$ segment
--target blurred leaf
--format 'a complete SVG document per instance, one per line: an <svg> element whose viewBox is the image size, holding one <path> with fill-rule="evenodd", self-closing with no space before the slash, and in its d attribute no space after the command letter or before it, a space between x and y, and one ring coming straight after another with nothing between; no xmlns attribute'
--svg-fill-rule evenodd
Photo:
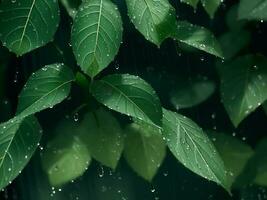
<svg viewBox="0 0 267 200"><path fill-rule="evenodd" d="M113 75L109 75L100 80L94 82L92 86L92 93L97 100L109 108L132 117L142 120L147 123L154 125L161 126L162 114L162 110L159 98L158 97L152 87L142 79L140 77L127 74L115 74Z"/></svg>
<svg viewBox="0 0 267 200"><path fill-rule="evenodd" d="M239 30L242 29L245 25L246 24L246 20L242 20L238 19L238 6L239 8L238 4L233 5L228 11L227 11L225 19L226 21L226 25L227 23L228 28L235 31L235 30Z"/></svg>
<svg viewBox="0 0 267 200"><path fill-rule="evenodd" d="M211 132L210 137L223 160L226 168L228 172L228 175L229 185L232 185L235 181L235 180L243 171L249 159L253 156L254 152L250 146L249 146L245 143L232 136L220 133Z"/></svg>
<svg viewBox="0 0 267 200"><path fill-rule="evenodd" d="M71 40L73 51L78 63L83 71L91 77L93 77L107 67L114 58L118 52L120 45L122 41L122 23L120 15L116 6L109 0L93 0L89 1L84 1L81 5L76 15L73 23Z"/></svg>
<svg viewBox="0 0 267 200"><path fill-rule="evenodd" d="M7 48L18 55L22 55L44 45L52 40L58 26L59 22L59 9L57 0L42 0L15 0L17 1L4 0L0 5L0 38L4 46L9 47Z"/></svg>
<svg viewBox="0 0 267 200"><path fill-rule="evenodd" d="M225 59L229 59L235 56L241 50L245 47L249 45L251 37L251 36L250 32L243 30L237 30L235 31L227 32L222 35L219 39L223 51L224 57Z"/></svg>
<svg viewBox="0 0 267 200"><path fill-rule="evenodd" d="M21 173L21 171L29 161L36 149L39 143L41 136L41 128L37 120L34 116L30 116L30 117L20 120L11 119L10 121L0 124L0 189L2 189L9 184Z"/></svg>
<svg viewBox="0 0 267 200"><path fill-rule="evenodd" d="M238 58L230 62L218 65L218 70L221 77L221 98L225 108L233 124L237 127L241 121L245 118L264 102L267 98L267 60L265 57L257 55L245 55Z"/></svg>
<svg viewBox="0 0 267 200"><path fill-rule="evenodd" d="M177 40L186 44L194 47L208 53L222 58L223 56L220 46L217 40L211 32L203 27L197 26L189 23L185 21L181 21L177 22L177 28L175 32L172 37Z"/></svg>
<svg viewBox="0 0 267 200"><path fill-rule="evenodd" d="M148 181L152 181L153 178L156 174L158 169L162 163L165 157L166 153L166 146L164 141L161 136L152 133L144 127L138 125L134 123L130 125L125 129L126 136L126 140L124 154L125 159L135 172Z"/></svg>
<svg viewBox="0 0 267 200"><path fill-rule="evenodd" d="M219 184L224 187L228 191L230 191L230 187L227 179L226 170L223 162L221 158L215 148L213 144L208 137L198 125L190 119L171 111L164 109L163 112L163 134L166 139L168 147L175 157L187 168L206 179L213 181Z"/></svg>
<svg viewBox="0 0 267 200"><path fill-rule="evenodd" d="M53 140L49 141L42 156L42 163L43 167L47 174L50 182L52 186L60 186L73 180L82 175L86 170L90 164L91 158L87 145L83 139L83 134L87 131L83 125L71 120L62 120L56 128L54 132L56 135Z"/></svg>
<svg viewBox="0 0 267 200"><path fill-rule="evenodd" d="M255 160L254 164L257 170L257 173L254 182L255 183L259 185L267 187L267 157L266 153L267 149L267 138L263 138L256 147L256 151Z"/></svg>
<svg viewBox="0 0 267 200"><path fill-rule="evenodd" d="M82 122L82 126L86 127L87 132L84 136L83 141L85 141L92 157L104 165L109 167L115 169L118 163L122 153L124 145L124 136L122 135L122 131L118 122L109 112L102 109L100 109L92 113L88 113L84 116L84 120Z"/></svg>
<svg viewBox="0 0 267 200"><path fill-rule="evenodd" d="M175 14L175 10L167 0L126 0L128 10L128 14L132 22L136 28L145 38L159 47L163 41L171 35L175 30L175 20L176 22Z"/></svg>
<svg viewBox="0 0 267 200"><path fill-rule="evenodd" d="M78 8L81 3L81 0L60 0L62 4L65 8L70 17L74 18L77 12Z"/></svg>
<svg viewBox="0 0 267 200"><path fill-rule="evenodd" d="M258 20L267 20L267 1L265 0L241 0L239 5L238 14L239 19Z"/></svg>
<svg viewBox="0 0 267 200"><path fill-rule="evenodd" d="M172 104L178 110L182 108L189 108L197 105L205 101L206 100L214 93L215 89L215 84L213 81L202 79L190 79L190 80L177 83L177 84L176 88L171 91L170 96L170 100Z"/></svg>
<svg viewBox="0 0 267 200"><path fill-rule="evenodd" d="M32 75L28 80L20 94L18 106L17 111L17 115L22 118L30 115L45 109L50 108L64 100L68 95L70 91L71 82L74 80L74 76L70 69L66 66L62 64L51 64L53 65L48 65L42 68L36 72L32 74Z"/></svg>
<svg viewBox="0 0 267 200"><path fill-rule="evenodd" d="M210 18L214 18L215 13L220 5L222 1L223 0L201 0L202 5L208 14L209 14Z"/></svg>
<svg viewBox="0 0 267 200"><path fill-rule="evenodd" d="M197 5L199 1L200 0L181 0L181 2L183 2L191 6L195 9L196 9Z"/></svg>

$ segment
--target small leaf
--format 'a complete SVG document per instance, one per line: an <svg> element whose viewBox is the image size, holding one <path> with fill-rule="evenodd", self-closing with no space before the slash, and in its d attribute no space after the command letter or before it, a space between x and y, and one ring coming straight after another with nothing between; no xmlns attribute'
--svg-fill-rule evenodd
<svg viewBox="0 0 267 200"><path fill-rule="evenodd" d="M8 0L4 0L0 5L0 39L5 47L6 45L10 50L18 55L22 55L44 45L53 39L53 37L59 23L59 9L57 0L18 0L14 1Z"/></svg>
<svg viewBox="0 0 267 200"><path fill-rule="evenodd" d="M195 9L196 9L197 5L199 1L200 0L181 0L181 2L183 2L191 6Z"/></svg>
<svg viewBox="0 0 267 200"><path fill-rule="evenodd" d="M69 68L62 64L51 64L53 65L48 65L42 68L36 72L32 74L32 75L28 80L19 96L19 101L17 110L17 114L22 118L30 115L45 109L50 108L64 100L68 95L70 91L71 82L74 80L74 76Z"/></svg>
<svg viewBox="0 0 267 200"><path fill-rule="evenodd" d="M90 76L93 77L96 75L108 66L118 52L120 45L122 41L122 21L120 15L116 6L109 0L92 0L88 1L84 1L81 5L76 15L73 23L71 40L73 51L78 63L83 71Z"/></svg>
<svg viewBox="0 0 267 200"><path fill-rule="evenodd" d="M189 23L185 21L181 21L177 22L177 28L175 32L172 36L175 39L186 44L211 54L222 58L223 56L220 46L217 40L213 34L208 30L203 27L197 26Z"/></svg>
<svg viewBox="0 0 267 200"><path fill-rule="evenodd" d="M221 77L221 98L225 108L233 124L237 127L241 121L245 118L264 102L267 98L267 60L265 57L257 55L245 55L238 58L228 63L218 65L218 70Z"/></svg>
<svg viewBox="0 0 267 200"><path fill-rule="evenodd" d="M231 31L236 31L241 29L245 26L247 22L246 20L242 20L238 19L238 6L239 8L238 4L236 4L232 6L227 12L225 18L226 23L229 29L233 30Z"/></svg>
<svg viewBox="0 0 267 200"><path fill-rule="evenodd" d="M223 0L201 0L202 5L208 14L209 14L210 18L214 18L214 15L220 5L222 1Z"/></svg>
<svg viewBox="0 0 267 200"><path fill-rule="evenodd" d="M267 1L265 0L241 0L239 6L238 13L239 19L258 20L267 20Z"/></svg>
<svg viewBox="0 0 267 200"><path fill-rule="evenodd" d="M225 59L229 59L235 56L241 50L245 47L248 46L251 38L251 36L250 32L246 31L241 29L242 30L238 30L225 33L219 38L220 43L223 51L224 57Z"/></svg>
<svg viewBox="0 0 267 200"><path fill-rule="evenodd" d="M0 124L0 178L1 176L0 183L0 189L2 189L13 181L19 174L29 161L36 149L40 140L41 136L41 128L36 118L31 116L23 120L19 120L11 119L10 121Z"/></svg>
<svg viewBox="0 0 267 200"><path fill-rule="evenodd" d="M73 180L82 175L86 170L90 164L91 160L91 157L86 144L83 139L84 127L77 123L71 120L62 120L56 128L54 132L56 136L53 140L49 141L42 156L42 165L48 176L51 186L60 186Z"/></svg>
<svg viewBox="0 0 267 200"><path fill-rule="evenodd" d="M176 20L175 15L175 10L170 4L167 0L126 0L128 11L128 15L138 31L143 35L146 39L155 44L159 47L162 42L171 35L171 33L175 31L175 24Z"/></svg>
<svg viewBox="0 0 267 200"><path fill-rule="evenodd" d="M171 91L170 98L171 103L174 105L177 110L183 108L189 108L193 106L195 106L203 102L211 96L215 90L215 84L213 81L202 79L190 79L190 80L177 83L177 87Z"/></svg>
<svg viewBox="0 0 267 200"><path fill-rule="evenodd" d="M187 168L206 179L213 181L219 184L224 187L228 192L230 188L227 181L227 177L225 168L222 160L216 150L213 144L206 135L200 127L191 120L174 112L163 109L163 134L166 139L168 147L175 157Z"/></svg>
<svg viewBox="0 0 267 200"><path fill-rule="evenodd" d="M82 122L83 126L87 129L87 134L84 134L84 139L83 139L86 143L90 153L93 158L100 162L104 165L109 167L115 169L118 163L122 153L124 145L124 136L122 135L122 131L118 122L110 113L102 109L101 109L93 113L89 113L84 116L84 120Z"/></svg>
<svg viewBox="0 0 267 200"><path fill-rule="evenodd" d="M162 163L165 157L166 153L166 148L164 140L163 141L162 136L154 134L145 128L133 123L125 129L125 133L127 134L125 146L124 155L125 159L135 172L148 181L152 181L153 178L157 172L158 169Z"/></svg>
<svg viewBox="0 0 267 200"><path fill-rule="evenodd" d="M228 173L228 177L229 185L232 185L235 181L238 176L242 173L248 161L252 156L254 152L250 146L234 137L225 134L212 132L210 135L210 137L214 143L215 146L223 160L227 169Z"/></svg>
<svg viewBox="0 0 267 200"><path fill-rule="evenodd" d="M107 76L100 80L94 82L92 86L92 93L97 100L109 108L132 117L137 118L146 122L153 125L161 126L162 114L162 110L159 99L151 86L143 80L137 76L126 74L116 74Z"/></svg>

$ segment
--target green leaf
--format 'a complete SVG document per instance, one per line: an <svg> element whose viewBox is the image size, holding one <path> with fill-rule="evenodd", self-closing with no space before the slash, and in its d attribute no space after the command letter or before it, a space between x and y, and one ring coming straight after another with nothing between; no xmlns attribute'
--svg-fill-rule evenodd
<svg viewBox="0 0 267 200"><path fill-rule="evenodd" d="M201 0L202 5L208 14L209 14L210 18L214 18L214 15L220 5L222 1L223 0Z"/></svg>
<svg viewBox="0 0 267 200"><path fill-rule="evenodd" d="M85 73L92 77L96 75L109 65L114 58L118 52L120 45L122 41L122 21L120 15L116 6L109 0L92 0L88 1L84 1L80 7L75 17L72 29L71 44L72 42L73 51L77 60L78 64Z"/></svg>
<svg viewBox="0 0 267 200"><path fill-rule="evenodd" d="M238 176L242 173L249 159L253 156L254 152L250 146L234 137L225 134L212 132L209 136L212 140L213 141L215 146L223 160L225 165L228 172L228 177L229 185L232 185L235 181Z"/></svg>
<svg viewBox="0 0 267 200"><path fill-rule="evenodd" d="M142 79L137 76L126 74L116 74L114 75L109 75L100 80L94 82L92 86L92 93L97 100L109 108L132 117L137 118L146 122L153 125L161 126L162 114L162 109L160 103L160 101L152 87Z"/></svg>
<svg viewBox="0 0 267 200"><path fill-rule="evenodd" d="M59 22L59 9L57 0L15 0L17 1L4 0L0 5L0 39L4 45L11 51L18 55L22 55L44 45L52 40L58 26Z"/></svg>
<svg viewBox="0 0 267 200"><path fill-rule="evenodd" d="M239 5L238 14L239 19L258 20L267 20L267 1L265 0L252 0L254 1L248 0L241 0Z"/></svg>
<svg viewBox="0 0 267 200"><path fill-rule="evenodd" d="M242 20L238 19L238 9L239 5L237 4L234 5L227 11L225 19L227 25L229 29L234 30L232 31L236 30L240 30L241 29L245 26L247 22L246 20Z"/></svg>
<svg viewBox="0 0 267 200"><path fill-rule="evenodd" d="M167 0L126 0L128 10L128 14L132 22L136 28L145 38L159 47L162 42L171 35L171 33L175 31L175 21L176 23L175 11L174 9Z"/></svg>
<svg viewBox="0 0 267 200"><path fill-rule="evenodd" d="M74 75L68 67L62 64L51 64L53 65L48 65L42 68L36 72L32 74L32 75L28 80L21 92L19 97L19 101L17 111L17 115L23 118L30 115L45 109L50 108L59 103L66 98L70 91L71 83L74 79Z"/></svg>
<svg viewBox="0 0 267 200"><path fill-rule="evenodd" d="M265 57L258 55L245 55L234 60L228 63L218 65L218 70L221 77L221 98L225 108L233 124L237 127L241 121L245 118L264 102L267 98L267 60Z"/></svg>
<svg viewBox="0 0 267 200"><path fill-rule="evenodd" d="M177 28L175 32L172 36L175 39L186 44L211 54L222 58L223 56L220 46L217 40L211 32L203 27L197 26L189 23L185 21L180 21L178 22L177 23Z"/></svg>
<svg viewBox="0 0 267 200"><path fill-rule="evenodd" d="M182 108L189 108L197 105L205 101L206 100L214 93L215 89L215 83L212 81L204 79L190 79L190 80L177 83L177 84L176 88L171 91L170 96L170 100L177 110L181 109Z"/></svg>
<svg viewBox="0 0 267 200"><path fill-rule="evenodd" d="M166 153L166 146L162 136L158 135L152 133L144 127L138 125L133 123L125 129L126 137L125 147L124 154L125 159L135 172L148 181L152 181L153 178L156 174L158 169L162 163L165 157Z"/></svg>
<svg viewBox="0 0 267 200"><path fill-rule="evenodd" d="M31 116L23 120L19 120L11 119L10 121L0 124L0 178L1 176L0 183L0 189L2 189L10 183L18 176L21 171L26 165L32 156L36 149L40 140L41 136L41 128L36 118Z"/></svg>
<svg viewBox="0 0 267 200"><path fill-rule="evenodd" d="M255 183L262 186L267 186L267 158L266 154L267 146L267 138L263 138L256 147L256 152L254 158L254 165L256 168L256 176L254 180L254 184Z"/></svg>
<svg viewBox="0 0 267 200"><path fill-rule="evenodd" d="M118 122L109 112L102 109L100 109L95 112L86 114L82 123L86 129L88 134L85 134L83 139L86 143L92 157L104 165L109 167L115 169L118 163L122 153L124 145L124 136L122 135L122 131Z"/></svg>
<svg viewBox="0 0 267 200"><path fill-rule="evenodd" d="M251 38L251 36L250 32L243 30L235 30L237 31L233 31L225 33L219 38L220 43L223 51L224 57L225 59L229 59L235 56L241 50L245 47L248 46Z"/></svg>
<svg viewBox="0 0 267 200"><path fill-rule="evenodd" d="M199 1L200 0L181 0L181 2L185 3L191 6L195 9L196 9L197 5Z"/></svg>
<svg viewBox="0 0 267 200"><path fill-rule="evenodd" d="M87 169L91 161L91 157L88 149L86 144L83 139L83 134L88 131L82 125L77 122L70 120L64 120L59 123L54 132L57 136L50 141L49 141L42 156L42 165L44 169L48 176L50 184L53 186L60 186L73 180L82 175Z"/></svg>
<svg viewBox="0 0 267 200"><path fill-rule="evenodd" d="M228 191L230 190L227 180L226 170L223 162L215 148L213 144L206 135L201 128L190 119L171 111L164 109L163 112L163 134L166 139L168 147L175 157L187 168L206 179L213 181L219 184L224 187Z"/></svg>

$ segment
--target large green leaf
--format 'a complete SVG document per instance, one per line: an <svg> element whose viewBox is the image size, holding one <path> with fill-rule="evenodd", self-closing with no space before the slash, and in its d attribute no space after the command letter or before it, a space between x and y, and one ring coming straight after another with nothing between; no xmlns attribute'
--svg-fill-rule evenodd
<svg viewBox="0 0 267 200"><path fill-rule="evenodd" d="M171 33L175 31L175 11L174 9L167 0L126 0L128 11L128 15L138 31L142 33L145 38L158 46L162 43L162 41L171 35Z"/></svg>
<svg viewBox="0 0 267 200"><path fill-rule="evenodd" d="M195 10L197 6L197 5L199 1L200 0L181 0L181 2L183 2L189 5L191 5Z"/></svg>
<svg viewBox="0 0 267 200"><path fill-rule="evenodd" d="M228 172L228 180L230 185L232 185L235 181L238 176L242 173L248 161L252 156L254 152L250 146L249 146L245 143L232 136L221 133L217 133L213 132L209 135L213 141L215 146L222 158L225 164L226 168Z"/></svg>
<svg viewBox="0 0 267 200"><path fill-rule="evenodd" d="M74 76L70 69L66 66L62 64L51 64L53 65L48 65L42 68L36 72L32 74L32 75L28 80L19 96L19 101L17 110L17 114L21 117L25 117L45 109L50 108L59 103L66 98L70 91L71 82L74 80Z"/></svg>
<svg viewBox="0 0 267 200"><path fill-rule="evenodd" d="M213 144L208 137L198 125L188 118L171 111L164 109L163 112L163 134L166 139L168 147L175 157L186 167L195 173L207 179L215 182L223 186L225 189L229 191L229 187L227 179L226 169L222 160L215 148Z"/></svg>
<svg viewBox="0 0 267 200"><path fill-rule="evenodd" d="M113 75L109 75L100 80L94 82L92 86L92 92L95 98L101 103L110 108L114 110L132 117L137 118L150 124L155 125L161 126L162 112L160 101L152 87L147 83L143 80L137 76L126 74L117 74Z"/></svg>
<svg viewBox="0 0 267 200"><path fill-rule="evenodd" d="M180 82L178 82L176 88L171 91L170 96L170 100L177 110L183 108L187 108L198 105L209 98L215 90L215 84L213 81L202 79L189 79L191 80Z"/></svg>
<svg viewBox="0 0 267 200"><path fill-rule="evenodd" d="M177 28L175 32L172 36L175 39L181 42L194 47L201 50L219 57L223 57L223 55L219 44L214 35L208 30L203 27L197 26L189 23L185 21L179 21L176 26Z"/></svg>
<svg viewBox="0 0 267 200"><path fill-rule="evenodd" d="M218 70L221 77L221 98L225 108L231 120L235 126L238 126L241 121L263 103L267 98L267 60L265 57L257 55L244 55L246 56L239 57L233 61L226 63L218 65Z"/></svg>
<svg viewBox="0 0 267 200"><path fill-rule="evenodd" d="M36 118L31 116L23 120L17 120L13 119L0 125L0 189L2 189L10 183L18 175L28 162L36 149L40 140L41 134L41 128Z"/></svg>
<svg viewBox="0 0 267 200"><path fill-rule="evenodd" d="M56 136L53 140L49 141L42 156L42 165L48 176L50 184L53 186L60 186L75 179L83 174L89 166L91 161L91 157L88 149L86 144L83 139L83 136L87 130L86 130L84 126L72 120L62 120L58 125L54 131Z"/></svg>
<svg viewBox="0 0 267 200"><path fill-rule="evenodd" d="M104 165L109 167L115 169L121 156L123 150L124 144L124 137L122 131L118 122L109 112L102 109L99 109L93 113L89 113L84 116L84 120L82 122L82 126L86 128L86 134L84 134L84 139L83 139L86 143L92 157Z"/></svg>
<svg viewBox="0 0 267 200"><path fill-rule="evenodd" d="M96 75L108 66L118 52L120 45L122 41L122 23L120 15L116 6L109 0L91 0L89 1L84 1L80 7L75 17L73 24L71 40L72 45L74 53L78 63L83 71L90 76L93 77Z"/></svg>
<svg viewBox="0 0 267 200"><path fill-rule="evenodd" d="M164 141L161 136L152 133L146 128L133 123L125 129L126 139L124 154L125 159L135 172L145 179L151 182L158 169L162 163L165 157L166 153L166 146Z"/></svg>
<svg viewBox="0 0 267 200"><path fill-rule="evenodd" d="M18 0L14 1L8 0L4 0L0 5L0 38L4 46L7 46L10 50L18 55L22 55L32 50L44 45L53 39L53 36L57 28L59 21L59 9L57 0Z"/></svg>
<svg viewBox="0 0 267 200"><path fill-rule="evenodd" d="M267 1L265 0L241 0L239 6L238 15L240 19L259 20L267 20Z"/></svg>
<svg viewBox="0 0 267 200"><path fill-rule="evenodd" d="M209 15L211 19L212 18L213 18L215 13L220 5L222 1L223 0L201 0L201 2L204 8Z"/></svg>

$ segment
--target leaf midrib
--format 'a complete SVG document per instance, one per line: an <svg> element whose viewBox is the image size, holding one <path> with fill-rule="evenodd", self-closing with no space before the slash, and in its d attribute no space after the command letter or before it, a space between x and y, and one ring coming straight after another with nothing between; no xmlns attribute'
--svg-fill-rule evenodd
<svg viewBox="0 0 267 200"><path fill-rule="evenodd" d="M35 4L36 0L33 0L32 4L29 11L25 24L23 30L20 40L19 47L20 48L24 37L26 32L27 27L29 22L32 11Z"/></svg>
<svg viewBox="0 0 267 200"><path fill-rule="evenodd" d="M147 117L149 120L150 121L151 121L149 117L145 114L141 108L134 102L124 93L118 88L113 85L107 81L105 80L100 80L105 83L115 90L121 94L134 105L136 106L141 113L143 113L143 115ZM155 123L153 122L152 122L153 124ZM157 126L156 123L155 125Z"/></svg>

